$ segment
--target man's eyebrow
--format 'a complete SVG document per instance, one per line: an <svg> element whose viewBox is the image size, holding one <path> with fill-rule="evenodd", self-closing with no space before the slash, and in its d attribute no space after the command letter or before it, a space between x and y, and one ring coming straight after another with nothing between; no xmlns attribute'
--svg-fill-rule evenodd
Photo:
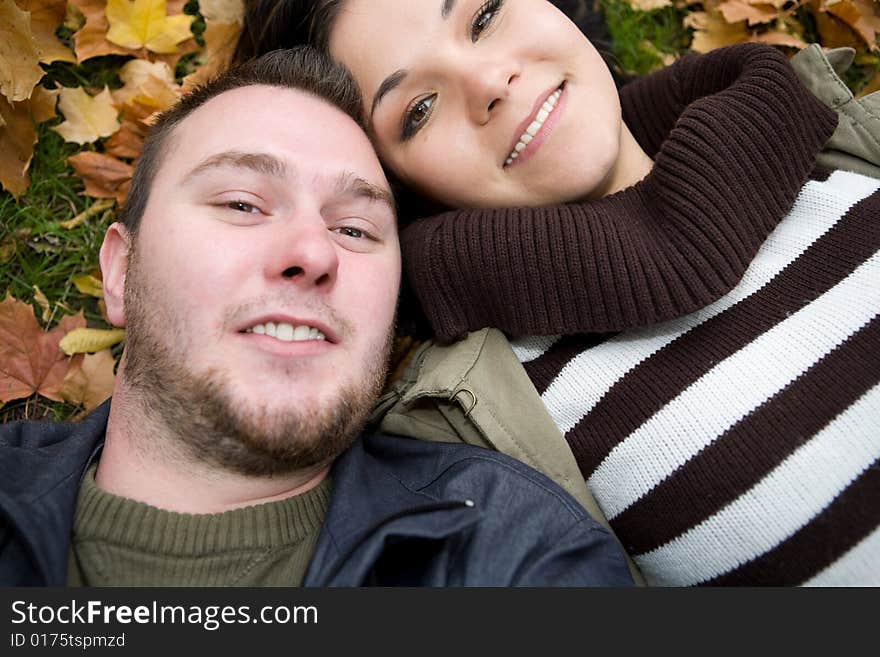
<svg viewBox="0 0 880 657"><path fill-rule="evenodd" d="M408 74L407 69L399 69L384 79L373 98L370 111L370 122L372 122L372 118L379 103L386 95L400 84ZM441 16L444 20L448 18L455 6L457 0L443 0L441 7Z"/></svg>
<svg viewBox="0 0 880 657"><path fill-rule="evenodd" d="M337 180L337 193L342 194L347 194L379 201L385 204L395 213L395 202L392 193L388 190L378 185L372 183L351 173L342 173Z"/></svg>
<svg viewBox="0 0 880 657"><path fill-rule="evenodd" d="M279 178L287 176L287 168L284 162L275 156L263 153L253 153L237 151L226 151L209 156L198 164L185 176L185 181L214 168L229 167L249 169L257 173Z"/></svg>

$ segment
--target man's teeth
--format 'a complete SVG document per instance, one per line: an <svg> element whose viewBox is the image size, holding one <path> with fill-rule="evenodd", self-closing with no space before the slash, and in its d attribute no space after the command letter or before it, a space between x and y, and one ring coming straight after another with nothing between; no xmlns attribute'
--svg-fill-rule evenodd
<svg viewBox="0 0 880 657"><path fill-rule="evenodd" d="M561 88L555 91L543 104L539 110L535 118L529 125L519 139L513 150L507 158L505 162L505 166L509 166L519 155L520 152L525 149L528 144L538 132L543 124L552 112L562 92Z"/></svg>
<svg viewBox="0 0 880 657"><path fill-rule="evenodd" d="M304 325L294 326L288 323L267 322L263 324L258 324L246 330L246 332L269 336L285 342L296 341L319 340L326 340L325 335L315 328Z"/></svg>

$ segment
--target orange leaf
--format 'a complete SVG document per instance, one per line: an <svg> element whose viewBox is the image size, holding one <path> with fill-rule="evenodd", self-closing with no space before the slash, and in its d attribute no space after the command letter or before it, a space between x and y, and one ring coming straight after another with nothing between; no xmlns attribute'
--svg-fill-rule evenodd
<svg viewBox="0 0 880 657"><path fill-rule="evenodd" d="M74 35L75 52L79 63L91 58L111 54L130 54L129 50L113 44L106 40L106 35L109 25L104 12L107 0L68 0L71 4L77 7L86 19L86 23Z"/></svg>
<svg viewBox="0 0 880 657"><path fill-rule="evenodd" d="M79 362L77 357L69 358L61 352L58 346L60 339L74 328L86 326L82 313L71 316L65 316L54 329L45 333L37 322L32 307L7 295L6 299L0 303L0 402L6 402L37 393L55 401L63 401L61 390L63 380L71 366Z"/></svg>
<svg viewBox="0 0 880 657"><path fill-rule="evenodd" d="M853 30L840 20L826 12L825 4L819 0L813 0L810 4L810 12L815 20L820 42L826 48L847 47L860 48L860 40Z"/></svg>
<svg viewBox="0 0 880 657"><path fill-rule="evenodd" d="M14 0L0 0L0 93L12 102L28 99L33 90L44 74L39 65L40 51L31 29L29 15L17 7Z"/></svg>
<svg viewBox="0 0 880 657"><path fill-rule="evenodd" d="M84 406L86 411L90 411L96 407L112 394L115 377L114 372L115 361L109 348L93 354L87 355L75 366L70 367L60 389L61 394L66 401Z"/></svg>
<svg viewBox="0 0 880 657"><path fill-rule="evenodd" d="M68 163L73 167L76 174L84 180L86 195L96 198L114 198L122 202L128 187L133 171L133 166L106 154L89 151L84 151L68 158Z"/></svg>
<svg viewBox="0 0 880 657"><path fill-rule="evenodd" d="M880 30L880 9L869 0L842 0L832 3L826 3L827 12L839 18L858 34L871 50L880 50L877 44L877 35Z"/></svg>
<svg viewBox="0 0 880 657"><path fill-rule="evenodd" d="M125 121L120 129L110 137L105 144L105 152L108 154L117 158L136 159L140 154L143 148L144 138L140 130L137 125L129 121Z"/></svg>
<svg viewBox="0 0 880 657"><path fill-rule="evenodd" d="M67 0L16 0L16 4L23 10L30 12L31 16L31 29L38 47L41 53L40 61L44 63L50 63L54 61L61 61L76 62L75 54L56 37L55 32L65 19Z"/></svg>
<svg viewBox="0 0 880 657"><path fill-rule="evenodd" d="M183 80L183 88L188 91L197 86L207 82L226 69L230 65L242 26L237 23L218 23L206 20L206 28L204 33L205 45L204 51L198 55L199 68Z"/></svg>
<svg viewBox="0 0 880 657"><path fill-rule="evenodd" d="M0 184L16 198L26 191L29 184L28 170L32 157L37 138L34 121L41 122L54 116L54 105L59 91L48 91L39 85L28 100L10 104L5 98L0 98Z"/></svg>

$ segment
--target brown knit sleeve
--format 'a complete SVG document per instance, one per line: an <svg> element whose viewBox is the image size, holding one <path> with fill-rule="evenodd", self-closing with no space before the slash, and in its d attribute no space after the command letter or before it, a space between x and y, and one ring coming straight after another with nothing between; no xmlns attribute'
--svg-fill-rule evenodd
<svg viewBox="0 0 880 657"><path fill-rule="evenodd" d="M706 306L736 284L768 234L788 212L815 163L816 155L835 128L837 117L802 86L784 56L768 46L745 44L683 59L652 82L646 82L629 92L631 121L640 118L639 135L649 145L667 131L650 174L634 187L596 201L547 207L457 211L418 221L402 232L405 271L439 340L453 340L481 327L492 326L519 335L617 331L667 320Z"/></svg>

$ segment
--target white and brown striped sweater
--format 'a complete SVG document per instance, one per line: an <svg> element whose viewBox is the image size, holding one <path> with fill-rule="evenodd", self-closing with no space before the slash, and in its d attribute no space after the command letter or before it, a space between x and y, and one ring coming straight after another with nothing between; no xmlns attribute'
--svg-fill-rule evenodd
<svg viewBox="0 0 880 657"><path fill-rule="evenodd" d="M726 144L711 116L694 116L692 98L663 142L656 123L635 133L655 158L655 169L638 189L622 192L634 217L618 218L618 225L655 215L670 184L672 197L698 237L701 257L713 239L722 244L717 259L707 255L694 272L657 263L658 258L636 245L627 253L632 289L620 294L626 275L612 272L613 284L594 296L590 314L578 308L587 290L565 295L536 284L535 267L505 256L503 275L485 273L495 262L481 245L483 279L503 282L504 289L481 291L508 299L506 285L519 286L523 304L493 316L491 304L469 303L461 291L476 281L461 279L468 265L447 266L437 286L420 271L414 288L426 306L441 301L431 322L449 335L473 328L471 320L522 335L524 326L557 327L557 335L514 340L514 348L555 421L567 439L590 488L620 538L652 585L880 584L880 202L879 181L840 171L803 183L828 130L824 115L794 85L780 104L765 72L776 58L752 46L718 53L713 66L737 73L726 84L706 83L712 101L733 90L737 103L724 118L735 121L756 112L769 124L782 121L777 152L767 150L772 135L759 125ZM552 214L571 220L571 207L551 209L453 213L423 223L404 239L405 256L443 249L437 237L468 239L464 224L502 216L520 226ZM759 198L776 183L786 192L794 185L793 206L772 206ZM687 150L709 147L723 149L717 163L694 158L689 172ZM535 241L551 239L552 218L530 236ZM698 203L710 199L732 211L706 212ZM465 306L438 320L445 299ZM610 288L628 301L617 308L606 300ZM581 271L568 274L564 284L593 280ZM707 216L716 221L715 232L694 230ZM785 124L786 102L798 102L795 119ZM568 258L565 269L597 268ZM739 281L707 300L715 291L733 276ZM672 103L661 103L651 111L662 117ZM699 220L687 217L689 201L695 205ZM628 329L611 337L590 331ZM716 172L720 187L703 190ZM668 281L688 292L663 291ZM534 295L541 294L550 309L544 312ZM663 145L652 151L647 133ZM595 242L616 246L604 233ZM727 171L711 171L727 157ZM712 67L704 66L699 75L712 77ZM527 250L520 242L506 254ZM584 228L571 221L571 235ZM761 64L742 66L743 57ZM648 308L635 310L636 297ZM757 111L750 95L760 95Z"/></svg>

